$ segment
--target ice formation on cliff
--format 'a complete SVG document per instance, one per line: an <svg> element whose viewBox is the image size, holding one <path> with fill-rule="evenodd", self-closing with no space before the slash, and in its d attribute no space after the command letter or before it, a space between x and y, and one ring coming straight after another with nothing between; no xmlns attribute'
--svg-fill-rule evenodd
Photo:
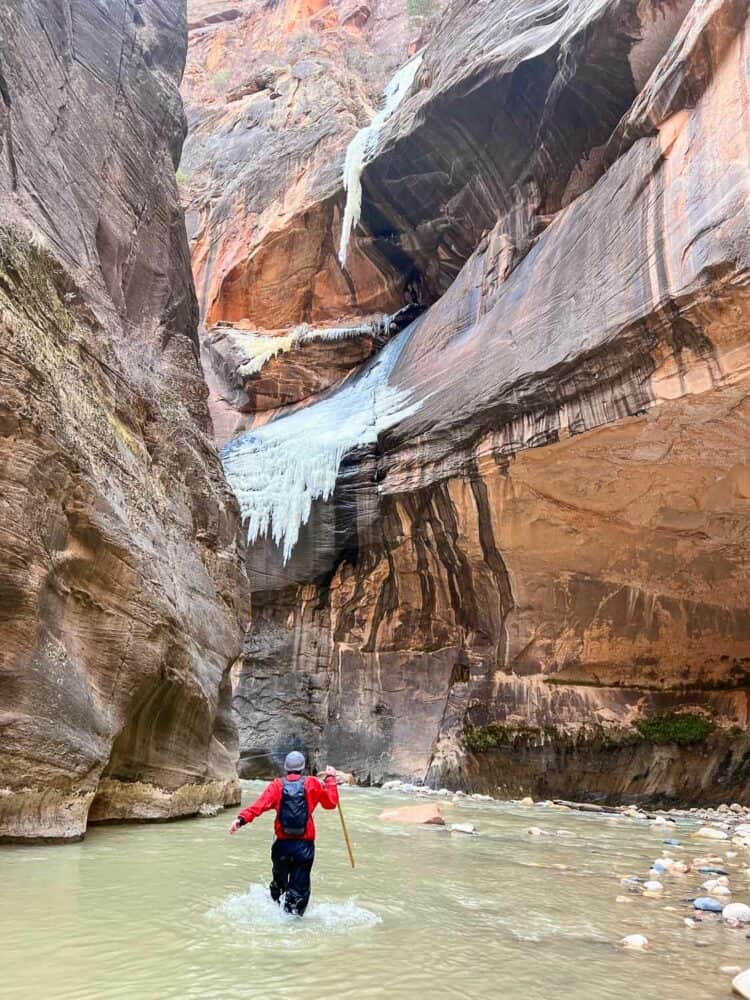
<svg viewBox="0 0 750 1000"><path fill-rule="evenodd" d="M249 378L262 370L268 361L280 354L290 352L304 345L319 342L334 342L361 337L386 337L393 317L383 314L370 317L355 325L339 327L315 327L304 323L294 327L282 334L272 335L260 332L218 328L219 337L230 344L244 360L237 367L237 374L243 378Z"/></svg>
<svg viewBox="0 0 750 1000"><path fill-rule="evenodd" d="M345 268L350 237L360 219L362 202L361 178L367 155L375 146L380 130L397 109L413 83L422 61L422 53L417 53L398 70L386 87L383 94L383 105L370 124L362 129L354 136L347 149L343 172L343 182L347 197L340 239L339 258L341 265Z"/></svg>
<svg viewBox="0 0 750 1000"><path fill-rule="evenodd" d="M313 500L330 498L334 490L341 459L353 448L375 442L379 433L415 411L421 403L409 403L408 394L392 389L388 383L389 375L410 332L408 327L386 345L382 352L358 375L315 403L272 421L233 440L221 452L227 478L238 500L251 543L270 532L274 541L283 546L283 558L287 563L299 536L300 527L309 519Z"/></svg>

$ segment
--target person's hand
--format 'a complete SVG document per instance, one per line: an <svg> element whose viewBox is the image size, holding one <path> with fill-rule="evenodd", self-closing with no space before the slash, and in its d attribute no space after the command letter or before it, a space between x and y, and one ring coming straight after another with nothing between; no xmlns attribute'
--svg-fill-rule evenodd
<svg viewBox="0 0 750 1000"><path fill-rule="evenodd" d="M232 835L236 833L240 829L242 825L238 817L232 823L229 829L229 834Z"/></svg>
<svg viewBox="0 0 750 1000"><path fill-rule="evenodd" d="M337 770L335 767L328 765L325 772L326 777L330 776L337 777Z"/></svg>

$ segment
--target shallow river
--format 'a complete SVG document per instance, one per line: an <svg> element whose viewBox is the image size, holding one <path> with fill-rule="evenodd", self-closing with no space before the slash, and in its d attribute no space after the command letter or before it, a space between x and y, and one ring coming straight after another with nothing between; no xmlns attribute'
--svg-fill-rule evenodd
<svg viewBox="0 0 750 1000"><path fill-rule="evenodd" d="M232 838L225 833L233 814L166 824L93 828L82 843L63 847L0 847L0 996L5 1000L108 1000L280 998L502 998L506 1000L713 1000L731 997L731 976L719 970L726 965L750 966L750 942L744 933L709 920L692 930L683 923L703 876L662 877L667 891L660 900L627 893L618 883L621 876L644 876L670 836L682 841L673 856L690 859L710 852L710 843L692 838L689 823L664 832L642 822L509 804L463 801L443 809L448 822L474 822L481 835L472 837L434 829L385 825L376 818L383 807L413 803L413 798L375 790L345 789L342 798L357 860L357 870L349 869L336 812L316 811L319 837L311 906L302 921L283 915L267 898L272 818L267 814ZM750 902L750 885L738 858L731 863L733 900ZM652 941L649 953L623 952L616 944L624 935L641 932ZM248 802L263 785L247 783L242 801ZM551 832L535 839L526 832L533 824Z"/></svg>

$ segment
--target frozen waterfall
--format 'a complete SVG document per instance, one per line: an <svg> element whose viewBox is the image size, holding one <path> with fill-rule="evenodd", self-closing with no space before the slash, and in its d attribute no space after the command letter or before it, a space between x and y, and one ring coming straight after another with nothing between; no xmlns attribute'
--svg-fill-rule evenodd
<svg viewBox="0 0 750 1000"><path fill-rule="evenodd" d="M351 235L360 219L362 203L362 192L361 179L366 157L376 144L379 131L397 109L413 83L422 61L422 53L417 53L397 71L385 89L383 95L383 104L369 125L362 129L354 136L347 149L343 173L343 182L347 197L341 232L339 260L343 268L346 264L348 248Z"/></svg>
<svg viewBox="0 0 750 1000"><path fill-rule="evenodd" d="M233 440L222 450L222 460L227 478L238 500L250 543L270 533L276 543L283 545L283 559L287 562L298 539L301 526L309 520L313 500L330 498L335 487L339 465L345 454L358 446L374 443L379 433L417 410L421 402L409 404L409 394L389 387L388 378L410 331L408 327L398 335L356 376L316 402L270 422Z"/></svg>

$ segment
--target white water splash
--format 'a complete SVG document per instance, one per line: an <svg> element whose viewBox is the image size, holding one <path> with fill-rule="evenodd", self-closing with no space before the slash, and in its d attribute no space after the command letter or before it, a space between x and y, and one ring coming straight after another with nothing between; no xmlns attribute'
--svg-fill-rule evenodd
<svg viewBox="0 0 750 1000"><path fill-rule="evenodd" d="M312 901L301 919L286 912L272 900L267 887L259 884L251 884L248 892L231 896L205 914L209 920L226 924L236 931L252 932L288 942L292 935L304 937L320 932L337 933L349 933L360 928L371 927L381 923L381 918L376 914L360 906L351 898L337 903L326 901Z"/></svg>
<svg viewBox="0 0 750 1000"><path fill-rule="evenodd" d="M408 336L408 327L387 344L378 356L358 375L315 403L272 421L233 440L222 450L222 460L227 478L238 500L250 544L270 533L277 544L283 544L283 560L287 562L298 539L301 526L308 521L313 501L329 499L335 487L341 459L354 448L374 443L381 432L418 410L421 401L409 405L409 394L390 387L388 377Z"/></svg>
<svg viewBox="0 0 750 1000"><path fill-rule="evenodd" d="M347 197L340 239L339 258L342 268L346 266L348 247L352 233L358 224L361 215L362 197L361 178L368 153L374 148L381 128L395 112L413 83L422 61L422 52L415 55L398 70L385 89L383 95L383 105L369 125L362 129L354 136L347 149L343 173L343 182Z"/></svg>

